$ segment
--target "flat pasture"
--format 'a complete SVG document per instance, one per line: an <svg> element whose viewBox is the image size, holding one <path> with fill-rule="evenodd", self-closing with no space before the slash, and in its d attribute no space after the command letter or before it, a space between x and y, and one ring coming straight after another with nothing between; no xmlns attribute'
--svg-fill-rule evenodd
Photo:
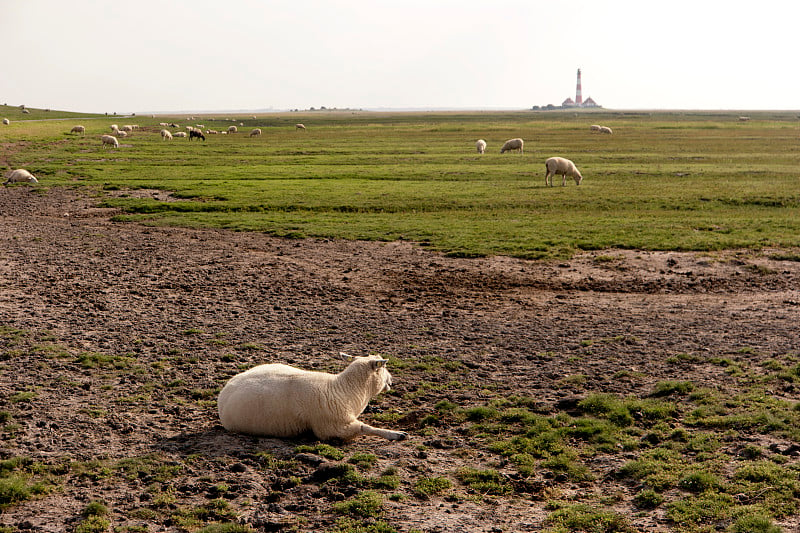
<svg viewBox="0 0 800 533"><path fill-rule="evenodd" d="M207 227L264 232L279 236L412 241L455 256L507 255L523 258L567 257L578 251L610 248L706 251L737 248L792 247L799 245L800 125L794 113L753 115L749 122L739 122L737 113L629 113L610 112L396 113L343 112L217 117L107 117L85 121L86 137L70 135L70 121L26 122L0 128L0 141L9 147L3 162L8 167L24 166L43 178L42 184L76 184L114 192L103 204L124 210L118 220L134 220L150 224ZM586 177L580 186L544 186L544 160L554 154L572 159ZM206 142L184 139L161 141L158 122L174 123L173 132L198 124L221 132L236 124L238 134L206 134ZM112 124L138 123L140 127L115 150L101 148L99 138ZM525 139L525 154L498 152L503 142L512 136ZM169 199L134 194L137 189L169 191ZM596 122L612 127L613 135L594 134L588 127ZM488 142L487 152L480 156L473 146L480 137ZM263 129L261 137L248 136L254 126ZM295 130L294 122L306 123L307 131Z"/></svg>

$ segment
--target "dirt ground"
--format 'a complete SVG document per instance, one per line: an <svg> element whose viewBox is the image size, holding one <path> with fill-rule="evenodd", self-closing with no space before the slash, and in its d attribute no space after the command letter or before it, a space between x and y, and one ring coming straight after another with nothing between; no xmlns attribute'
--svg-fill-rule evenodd
<svg viewBox="0 0 800 533"><path fill-rule="evenodd" d="M172 484L174 508L207 501L209 488L223 482L239 520L263 532L289 528L320 531L334 527L329 504L346 496L308 481L320 471L318 456L301 455L293 475L302 482L281 485L282 476L259 466L257 450L289 458L298 444L315 444L314 439L259 439L227 434L217 421L211 392L241 368L266 361L334 371L342 366L333 359L340 350L356 355L375 353L401 360L424 361L437 356L464 364L451 378L471 387L452 385L446 374L427 372L423 364L394 370L394 391L375 404L384 411L400 411L400 419L373 424L410 432L409 440L391 444L369 436L341 446L346 453L369 452L379 456L377 471L395 466L403 479L400 492L419 474L449 476L462 465L487 468L498 458L471 446L456 427L443 427L433 436L418 424L444 398L460 406L483 405L490 398L524 394L540 400L545 409L583 390L644 395L658 381L681 378L720 388L729 385L724 371L699 365L678 376L665 359L682 353L767 358L798 351L800 262L769 259L769 251L698 254L615 250L582 254L569 261L536 262L506 258L455 259L410 244L279 239L261 234L153 227L111 222L112 211L95 207L97 200L68 189L11 187L0 190L0 326L20 329L59 348L61 354L0 344L0 410L10 411L16 427L0 439L0 459L24 455L40 461L115 461L154 454L182 467ZM153 480L144 475L103 478L69 475L61 489L2 511L0 524L26 531L72 531L88 501L105 500L115 527L152 531L183 531L164 513L133 512L152 504ZM534 531L542 529L543 501L521 497L486 500L409 497L387 502L383 520L401 531ZM75 361L80 354L128 355L145 369L140 372L89 369ZM668 531L662 517L657 514L633 519L640 531ZM625 488L604 486L602 481L563 489L598 493ZM8 399L22 391L35 391L32 400L14 403ZM582 376L579 391L563 385L569 376ZM421 391L422 381L442 385Z"/></svg>

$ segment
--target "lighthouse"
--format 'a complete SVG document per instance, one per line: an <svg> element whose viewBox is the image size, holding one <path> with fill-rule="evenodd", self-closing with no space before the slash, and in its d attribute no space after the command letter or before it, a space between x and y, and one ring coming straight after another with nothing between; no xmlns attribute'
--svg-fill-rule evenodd
<svg viewBox="0 0 800 533"><path fill-rule="evenodd" d="M576 98L575 99L575 104L580 108L583 104L582 94L581 81L581 71L579 68L577 71Z"/></svg>

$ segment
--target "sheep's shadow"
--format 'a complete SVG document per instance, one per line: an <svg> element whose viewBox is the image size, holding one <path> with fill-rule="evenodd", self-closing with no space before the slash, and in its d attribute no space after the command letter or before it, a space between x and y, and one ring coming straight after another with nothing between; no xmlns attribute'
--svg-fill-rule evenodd
<svg viewBox="0 0 800 533"><path fill-rule="evenodd" d="M250 454L255 450L280 454L290 452L298 445L321 442L311 433L289 439L285 439L269 437L259 437L229 432L220 423L195 431L185 432L165 438L153 444L153 448L159 452L184 456L197 455L210 456L229 456L236 457L242 454Z"/></svg>

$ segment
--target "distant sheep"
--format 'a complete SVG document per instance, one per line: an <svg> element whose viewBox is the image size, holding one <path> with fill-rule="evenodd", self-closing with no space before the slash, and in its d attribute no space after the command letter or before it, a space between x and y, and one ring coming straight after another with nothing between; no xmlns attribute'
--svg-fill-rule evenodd
<svg viewBox="0 0 800 533"><path fill-rule="evenodd" d="M77 133L83 135L85 135L85 127L82 125L77 125L73 127L72 128L70 132L71 133Z"/></svg>
<svg viewBox="0 0 800 533"><path fill-rule="evenodd" d="M106 145L111 145L115 148L119 148L119 143L116 137L109 135L102 135L101 138L102 144L102 148L105 148Z"/></svg>
<svg viewBox="0 0 800 533"><path fill-rule="evenodd" d="M545 163L546 169L545 184L552 186L553 184L553 176L558 175L562 175L562 186L566 186L566 179L568 175L575 180L576 185L580 185L583 178L581 174L575 165L571 160L560 157L552 157L547 159Z"/></svg>
<svg viewBox="0 0 800 533"><path fill-rule="evenodd" d="M118 125L114 124L113 123L110 127L110 128L112 131L113 132L119 130Z"/></svg>
<svg viewBox="0 0 800 533"><path fill-rule="evenodd" d="M206 134L217 134L220 133L216 130L213 130L209 129L207 131L206 129Z"/></svg>
<svg viewBox="0 0 800 533"><path fill-rule="evenodd" d="M189 131L189 138L190 142L193 138L199 138L205 141L206 139L202 132L198 129L194 128Z"/></svg>
<svg viewBox="0 0 800 533"><path fill-rule="evenodd" d="M292 437L311 431L318 438L324 440L335 438L349 440L361 435L374 435L390 440L402 440L408 437L406 433L377 428L358 421L357 417L363 412L371 398L390 389L392 381L386 366L387 361L377 356L351 357L352 362L339 374L309 371L281 364L267 364L254 367L231 378L222 389L218 398L218 410L221 423L229 431L259 436Z"/></svg>
<svg viewBox="0 0 800 533"><path fill-rule="evenodd" d="M602 126L594 124L596 125L590 125L590 130L593 132L599 132Z"/></svg>
<svg viewBox="0 0 800 533"><path fill-rule="evenodd" d="M301 130L305 131L306 129L306 128L303 123L299 123L295 125L296 129L297 130Z"/></svg>
<svg viewBox="0 0 800 533"><path fill-rule="evenodd" d="M173 136L170 131L166 130L167 129L162 129L160 133L162 138L162 142L164 140L172 140Z"/></svg>
<svg viewBox="0 0 800 533"><path fill-rule="evenodd" d="M238 132L238 128L234 125L232 125L228 127L227 132L230 134L236 133Z"/></svg>
<svg viewBox="0 0 800 533"><path fill-rule="evenodd" d="M602 126L601 126L599 130L600 133L607 134L612 134L613 132L611 128L610 127Z"/></svg>
<svg viewBox="0 0 800 533"><path fill-rule="evenodd" d="M487 144L485 140L481 139L476 142L476 148L478 153L480 154L484 154L486 149Z"/></svg>
<svg viewBox="0 0 800 533"><path fill-rule="evenodd" d="M4 118L2 122L5 125L10 125L10 120L6 118Z"/></svg>
<svg viewBox="0 0 800 533"><path fill-rule="evenodd" d="M750 117L748 116L740 116L739 119L740 122L745 122L750 120Z"/></svg>
<svg viewBox="0 0 800 533"><path fill-rule="evenodd" d="M262 130L259 128L254 128L249 135L251 137L255 136L259 136L262 134Z"/></svg>
<svg viewBox="0 0 800 533"><path fill-rule="evenodd" d="M114 133L116 136L120 138L127 137L128 133L127 131L121 130L116 130Z"/></svg>
<svg viewBox="0 0 800 533"><path fill-rule="evenodd" d="M15 169L7 172L4 176L6 180L3 185L7 185L10 183L38 183L38 179L28 171L24 169Z"/></svg>
<svg viewBox="0 0 800 533"><path fill-rule="evenodd" d="M187 133L182 131L174 133L174 137L178 137L185 138L187 137Z"/></svg>
<svg viewBox="0 0 800 533"><path fill-rule="evenodd" d="M515 139L510 139L505 142L501 148L500 153L502 154L506 152L506 151L517 150L521 153L523 153L523 147L524 143L523 139L519 138L513 138Z"/></svg>

